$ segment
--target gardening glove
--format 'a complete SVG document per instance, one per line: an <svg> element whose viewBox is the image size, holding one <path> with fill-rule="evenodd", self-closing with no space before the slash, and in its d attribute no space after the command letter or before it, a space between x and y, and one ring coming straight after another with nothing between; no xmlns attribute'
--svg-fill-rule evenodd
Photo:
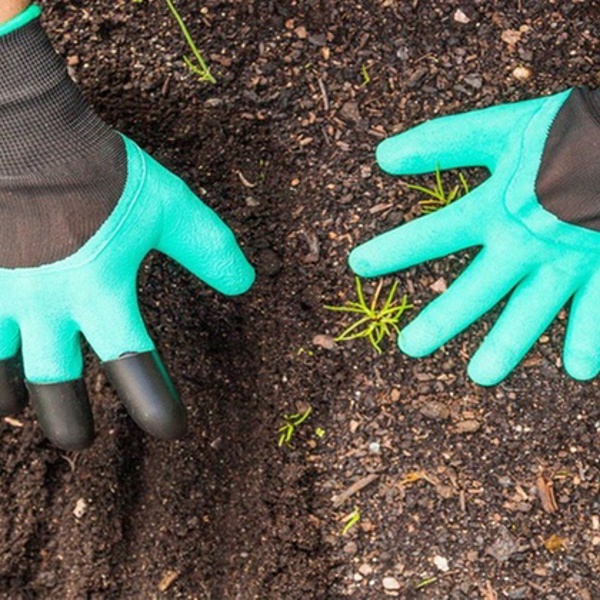
<svg viewBox="0 0 600 600"><path fill-rule="evenodd" d="M93 440L93 419L82 376L81 335L95 351L131 416L145 430L161 439L178 439L185 431L187 418L182 404L158 356L141 317L136 296L136 274L145 256L153 249L161 250L225 295L246 292L255 276L229 229L212 210L205 206L182 181L161 166L131 141L110 129L87 106L40 26L40 8L32 6L0 29L0 412L7 415L22 409L26 397L20 365L22 359L26 386L41 427L53 443L67 450L87 447Z"/></svg>
<svg viewBox="0 0 600 600"><path fill-rule="evenodd" d="M350 265L357 274L367 277L379 276L473 246L482 246L475 259L445 293L431 303L399 334L399 348L410 356L421 357L430 354L485 313L510 293L505 309L469 363L468 374L479 385L496 385L512 371L568 300L572 299L564 352L564 366L572 377L583 380L592 378L600 371L600 92L580 88L542 98L436 119L380 143L376 158L383 169L392 174L420 174L437 169L483 166L490 170L492 176L472 192L444 209L413 221L357 247L350 255Z"/></svg>

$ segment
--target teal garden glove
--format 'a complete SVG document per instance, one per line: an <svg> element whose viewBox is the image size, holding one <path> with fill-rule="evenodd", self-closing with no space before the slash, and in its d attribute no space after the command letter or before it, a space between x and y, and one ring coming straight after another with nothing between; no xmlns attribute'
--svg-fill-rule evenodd
<svg viewBox="0 0 600 600"><path fill-rule="evenodd" d="M69 77L64 64L51 47L39 21L40 8L33 6L0 28L0 414L11 414L21 409L27 397L21 367L29 394L43 431L57 445L68 450L86 447L93 441L93 418L82 377L81 335L86 339L100 358L112 382L134 420L145 430L162 439L178 438L186 431L185 411L148 334L137 305L136 274L147 252L155 248L181 263L195 275L224 294L241 294L252 285L254 273L227 226L178 179L126 138L111 130L92 112Z"/></svg>
<svg viewBox="0 0 600 600"><path fill-rule="evenodd" d="M469 194L444 209L415 220L355 248L350 257L351 268L361 276L372 277L390 273L470 247L482 247L473 261L444 294L427 306L399 335L399 348L414 358L430 354L510 294L505 309L469 363L468 374L480 385L495 385L511 372L566 303L572 299L564 352L564 367L572 377L583 380L593 378L600 370L600 92L578 87L552 96L435 119L383 141L377 149L377 161L390 174L420 174L440 169L485 166L492 176Z"/></svg>

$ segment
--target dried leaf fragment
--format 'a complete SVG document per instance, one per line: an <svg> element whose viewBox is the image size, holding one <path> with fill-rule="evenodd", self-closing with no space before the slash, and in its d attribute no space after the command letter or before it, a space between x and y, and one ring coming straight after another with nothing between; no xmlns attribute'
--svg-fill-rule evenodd
<svg viewBox="0 0 600 600"><path fill-rule="evenodd" d="M415 472L410 472L406 474L402 480L397 485L403 486L412 484L422 480L429 481L427 482L432 483L431 479L425 471L413 471Z"/></svg>
<svg viewBox="0 0 600 600"><path fill-rule="evenodd" d="M546 549L551 553L556 552L564 548L565 544L565 540L557 535L553 534L547 539L543 542Z"/></svg>

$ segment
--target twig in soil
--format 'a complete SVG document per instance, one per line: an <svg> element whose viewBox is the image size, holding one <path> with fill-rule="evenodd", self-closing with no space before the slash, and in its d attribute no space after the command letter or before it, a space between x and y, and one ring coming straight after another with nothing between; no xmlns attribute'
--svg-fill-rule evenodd
<svg viewBox="0 0 600 600"><path fill-rule="evenodd" d="M427 214L434 212L450 204L464 195L469 193L470 189L465 177L461 172L458 176L460 181L460 185L456 185L451 190L447 192L442 181L440 168L437 164L435 171L435 184L433 188L428 188L423 186L412 184L406 184L409 189L423 193L427 197L419 202L422 213Z"/></svg>
<svg viewBox="0 0 600 600"><path fill-rule="evenodd" d="M242 184L246 187L251 188L255 188L257 185L257 183L252 183L248 181L244 175L240 170L236 170L235 172L238 176Z"/></svg>
<svg viewBox="0 0 600 600"><path fill-rule="evenodd" d="M284 445L291 446L290 442L295 432L296 428L308 418L312 412L312 407L309 406L303 414L297 413L290 415L283 415L283 417L285 424L279 428L279 437L278 444L280 447Z"/></svg>
<svg viewBox="0 0 600 600"><path fill-rule="evenodd" d="M216 80L210 72L210 70L197 46L194 41L183 19L175 6L171 0L165 0L169 9L176 20L193 55L196 60L196 64L188 56L184 56L183 59L186 65L193 73L197 75L202 82L206 81L215 84Z"/></svg>
<svg viewBox="0 0 600 600"><path fill-rule="evenodd" d="M334 508L338 508L348 499L368 486L379 478L379 474L370 474L355 482L344 491L333 498L333 504Z"/></svg>
<svg viewBox="0 0 600 600"><path fill-rule="evenodd" d="M327 91L324 83L322 79L321 78L317 78L317 80L322 97L323 101L324 109L326 111L328 111L330 106Z"/></svg>
<svg viewBox="0 0 600 600"><path fill-rule="evenodd" d="M344 537L348 532L353 527L360 521L361 517L359 509L356 505L354 510L343 518L342 521L346 523L341 533Z"/></svg>
<svg viewBox="0 0 600 600"><path fill-rule="evenodd" d="M394 331L399 334L398 322L405 311L414 307L408 303L408 295L404 294L398 305L395 301L395 296L399 282L394 283L382 308L377 307L383 284L383 280L378 284L370 304L367 304L360 279L356 277L356 287L358 302L348 302L342 306L325 306L324 308L331 311L353 313L362 316L335 338L335 341L348 341L360 338L367 338L377 353L382 354L380 344L385 337L391 337Z"/></svg>

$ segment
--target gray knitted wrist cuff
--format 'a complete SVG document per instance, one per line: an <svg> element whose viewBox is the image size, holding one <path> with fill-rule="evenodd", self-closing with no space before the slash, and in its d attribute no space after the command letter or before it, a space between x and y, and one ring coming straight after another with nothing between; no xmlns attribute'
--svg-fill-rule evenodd
<svg viewBox="0 0 600 600"><path fill-rule="evenodd" d="M25 167L29 170L51 164L55 164L89 151L108 142L118 145L118 136L93 113L68 75L63 59L54 51L37 18L21 27L0 38L0 175L18 175Z"/></svg>
<svg viewBox="0 0 600 600"><path fill-rule="evenodd" d="M95 115L69 77L63 60L56 55L37 18L0 37L0 268L35 267L55 262L74 253L86 243L109 217L123 192L127 177L127 156L122 138Z"/></svg>

